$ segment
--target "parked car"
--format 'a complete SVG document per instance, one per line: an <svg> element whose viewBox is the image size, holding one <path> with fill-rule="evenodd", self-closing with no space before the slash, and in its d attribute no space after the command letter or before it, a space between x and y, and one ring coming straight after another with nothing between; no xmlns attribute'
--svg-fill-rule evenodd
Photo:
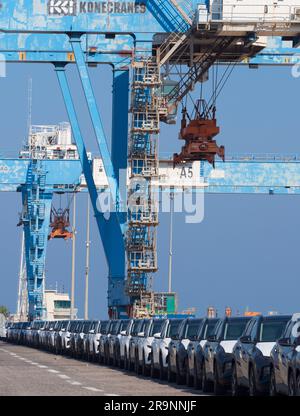
<svg viewBox="0 0 300 416"><path fill-rule="evenodd" d="M100 340L100 348L99 346L100 351L103 351L103 363L108 365L111 363L110 356L110 349L109 351L110 343L110 339L112 336L116 336L119 331L120 324L121 320L111 320L110 322L109 320L109 325L107 326L106 333L101 335Z"/></svg>
<svg viewBox="0 0 300 416"><path fill-rule="evenodd" d="M128 320L119 320L114 322L110 331L110 335L108 339L107 354L106 361L108 365L112 365L115 366L117 365L117 361L120 354L120 345L121 331L122 333L126 329L128 324Z"/></svg>
<svg viewBox="0 0 300 416"><path fill-rule="evenodd" d="M203 319L188 318L183 320L180 326L178 334L175 337L171 338L168 348L169 353L168 356L168 380L172 381L176 378L176 384L182 384L186 382L187 362L187 348L190 341L195 339L203 322Z"/></svg>
<svg viewBox="0 0 300 416"><path fill-rule="evenodd" d="M270 367L270 396L275 396L279 394L294 396L296 393L297 379L297 375L294 370L297 353L300 351L300 314L295 314L287 325L281 337L276 343L271 352L270 357L271 364Z"/></svg>
<svg viewBox="0 0 300 416"><path fill-rule="evenodd" d="M96 361L98 356L99 350L98 348L99 346L100 335L101 323L100 321L92 321L92 323L88 334L86 335L87 339L87 357L88 361Z"/></svg>
<svg viewBox="0 0 300 416"><path fill-rule="evenodd" d="M112 321L107 320L105 321L101 321L100 335L99 344L98 351L99 349L99 363L102 364L105 362L105 346L108 335L110 330L111 322Z"/></svg>
<svg viewBox="0 0 300 416"><path fill-rule="evenodd" d="M139 319L141 320L136 320L133 325L131 332L131 335L129 343L129 351L128 360L126 360L126 364L127 364L125 368L130 371L132 371L136 369L135 367L137 360L138 349L139 335L143 334L145 330L146 323L150 320L146 319Z"/></svg>
<svg viewBox="0 0 300 416"><path fill-rule="evenodd" d="M161 380L165 379L168 371L168 347L172 337L177 334L181 323L183 319L165 319L161 329L161 334L154 334L154 339L151 348L152 352L151 357L151 376L154 377L158 376Z"/></svg>
<svg viewBox="0 0 300 416"><path fill-rule="evenodd" d="M86 320L81 322L81 325L78 326L78 330L76 334L75 335L75 357L78 358L83 358L84 356L84 338L89 332L89 330L91 326L91 321Z"/></svg>
<svg viewBox="0 0 300 416"><path fill-rule="evenodd" d="M204 357L202 372L202 388L204 392L214 392L215 395L223 394L231 385L232 367L233 355L232 355L234 346L243 333L250 318L248 317L225 317L217 323L215 334L208 337L203 349Z"/></svg>
<svg viewBox="0 0 300 416"><path fill-rule="evenodd" d="M270 383L270 365L271 361L270 357L271 351L274 346L276 341L280 338L291 316L259 316L253 318L247 327L244 333L236 344L233 351L232 372L232 394L236 396L243 393L243 390L249 391L250 396L255 396L269 393Z"/></svg>
<svg viewBox="0 0 300 416"><path fill-rule="evenodd" d="M79 325L81 325L81 321L77 320L73 320L72 322L71 320L71 324L68 331L69 336L67 338L67 346L66 353L70 355L71 356L73 356L75 349L75 337L78 330Z"/></svg>
<svg viewBox="0 0 300 416"><path fill-rule="evenodd" d="M46 321L44 324L40 333L39 346L39 347L43 349L47 349L47 343L50 326L53 324L50 321Z"/></svg>
<svg viewBox="0 0 300 416"><path fill-rule="evenodd" d="M120 336L119 343L120 347L119 350L119 354L117 357L117 363L118 367L123 368L127 368L127 362L129 359L129 347L132 329L134 324L137 324L138 320L136 320L130 319L127 324L126 329L120 332Z"/></svg>
<svg viewBox="0 0 300 416"><path fill-rule="evenodd" d="M55 352L55 335L58 330L60 323L60 321L54 321L50 327L48 335L48 343L47 341L48 346L48 350L52 352Z"/></svg>
<svg viewBox="0 0 300 416"><path fill-rule="evenodd" d="M150 319L145 326L144 332L139 335L136 368L137 374L141 371L144 376L150 375L151 364L152 358L152 344L154 339L154 335L157 335L161 333L162 328L164 321L163 319Z"/></svg>
<svg viewBox="0 0 300 416"><path fill-rule="evenodd" d="M197 389L202 389L202 376L201 371L203 367L203 363L204 357L203 352L203 348L209 336L213 335L215 327L219 319L215 318L204 318L200 326L197 334L194 339L189 342L187 349L187 364L186 379L186 383L189 387L193 387Z"/></svg>
<svg viewBox="0 0 300 416"><path fill-rule="evenodd" d="M54 349L56 354L62 354L63 352L63 339L64 335L68 328L70 323L70 321L66 320L62 320L64 321L59 321L59 324L54 336Z"/></svg>

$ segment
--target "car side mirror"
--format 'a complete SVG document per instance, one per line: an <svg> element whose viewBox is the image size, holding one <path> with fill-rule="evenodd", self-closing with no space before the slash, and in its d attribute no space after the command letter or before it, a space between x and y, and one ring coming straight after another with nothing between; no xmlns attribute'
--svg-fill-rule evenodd
<svg viewBox="0 0 300 416"><path fill-rule="evenodd" d="M210 335L207 339L208 342L215 342L217 339L216 335Z"/></svg>
<svg viewBox="0 0 300 416"><path fill-rule="evenodd" d="M138 337L144 337L145 333L144 335L144 332L139 332L138 335Z"/></svg>
<svg viewBox="0 0 300 416"><path fill-rule="evenodd" d="M154 338L159 339L161 338L161 333L155 333L154 336Z"/></svg>
<svg viewBox="0 0 300 416"><path fill-rule="evenodd" d="M240 342L243 343L249 344L253 342L250 336L243 336L241 337L240 338Z"/></svg>
<svg viewBox="0 0 300 416"><path fill-rule="evenodd" d="M126 330L125 332L124 330L119 333L123 336L127 335L126 334Z"/></svg>
<svg viewBox="0 0 300 416"><path fill-rule="evenodd" d="M291 346L291 342L289 338L282 338L278 340L278 344L281 346Z"/></svg>

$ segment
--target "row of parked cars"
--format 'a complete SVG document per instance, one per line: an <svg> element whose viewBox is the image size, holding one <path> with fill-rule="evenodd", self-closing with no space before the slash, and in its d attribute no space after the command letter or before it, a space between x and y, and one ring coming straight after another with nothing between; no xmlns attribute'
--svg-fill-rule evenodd
<svg viewBox="0 0 300 416"><path fill-rule="evenodd" d="M114 366L148 376L167 380L199 389L206 393L223 394L230 390L233 396L248 394L253 396L269 394L273 396L281 394L300 397L300 314L288 315L273 316L208 318L120 320L88 321L81 320L45 322L41 321L7 324L5 339L9 342L46 350L58 354L64 354L72 357Z"/></svg>

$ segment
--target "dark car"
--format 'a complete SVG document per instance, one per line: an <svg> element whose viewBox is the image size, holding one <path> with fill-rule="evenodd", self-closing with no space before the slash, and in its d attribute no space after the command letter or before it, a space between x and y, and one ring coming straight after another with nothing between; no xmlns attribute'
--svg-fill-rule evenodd
<svg viewBox="0 0 300 416"><path fill-rule="evenodd" d="M214 394L219 395L224 393L231 385L233 349L237 341L244 331L248 322L252 318L244 317L225 317L218 322L215 330L215 334L208 337L207 341L203 349L204 358L202 372L202 388L204 392L209 392L214 391Z"/></svg>
<svg viewBox="0 0 300 416"><path fill-rule="evenodd" d="M100 334L98 350L99 356L98 354L99 362L100 364L104 364L105 358L105 344L108 333L109 334L111 323L111 321L107 320L103 321L101 321L100 328Z"/></svg>
<svg viewBox="0 0 300 416"><path fill-rule="evenodd" d="M197 334L202 323L202 319L187 318L183 320L180 326L179 325L178 333L172 337L168 347L168 381L171 382L176 379L177 384L183 384L186 380L187 358L187 347L191 339L193 339Z"/></svg>
<svg viewBox="0 0 300 416"><path fill-rule="evenodd" d="M196 336L195 339L191 340L188 346L187 351L187 363L186 380L186 384L191 387L192 386L197 389L202 389L202 376L201 371L203 367L203 362L204 358L203 353L203 348L209 336L213 335L216 325L219 319L215 318L204 318Z"/></svg>
<svg viewBox="0 0 300 416"><path fill-rule="evenodd" d="M293 317L287 325L282 337L276 343L271 352L270 384L270 395L275 396L279 394L294 396L296 393L297 379L297 375L295 372L295 364L298 351L300 351L300 315L298 314L293 316Z"/></svg>
<svg viewBox="0 0 300 416"><path fill-rule="evenodd" d="M127 370L132 371L136 370L136 365L138 354L138 350L139 334L141 337L144 332L145 332L145 328L149 321L149 319L142 319L134 322L131 332L131 337L129 343L129 355L127 363Z"/></svg>
<svg viewBox="0 0 300 416"><path fill-rule="evenodd" d="M89 332L90 328L92 324L92 321L82 321L80 326L79 324L78 329L78 331L75 336L75 354L76 358L83 358L84 356L84 338Z"/></svg>
<svg viewBox="0 0 300 416"><path fill-rule="evenodd" d="M166 377L168 369L168 348L171 340L178 331L182 321L182 319L169 319L165 319L161 329L161 333L154 334L154 339L151 346L151 376L154 378L158 376L163 381Z"/></svg>
<svg viewBox="0 0 300 416"><path fill-rule="evenodd" d="M233 356L232 387L232 394L236 396L242 394L244 390L248 390L251 396L256 396L261 394L265 394L269 392L270 376L270 365L271 361L270 357L271 351L274 346L276 341L280 338L291 316L260 316L252 318L244 333L234 347Z"/></svg>
<svg viewBox="0 0 300 416"><path fill-rule="evenodd" d="M113 326L110 333L110 337L108 339L108 352L107 363L110 365L116 366L118 361L118 358L120 354L120 344L121 332L125 331L127 329L128 323L128 319L126 320L122 320L116 321L116 322Z"/></svg>

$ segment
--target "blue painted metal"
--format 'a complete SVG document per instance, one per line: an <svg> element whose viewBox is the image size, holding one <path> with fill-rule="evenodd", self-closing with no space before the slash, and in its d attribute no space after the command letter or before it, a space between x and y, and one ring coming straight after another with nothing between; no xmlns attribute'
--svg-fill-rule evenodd
<svg viewBox="0 0 300 416"><path fill-rule="evenodd" d="M87 184L95 217L96 219L109 269L109 277L108 303L110 310L113 309L118 312L122 312L128 303L128 299L125 295L124 289L125 269L125 252L124 239L120 227L116 211L112 211L108 220L105 219L103 215L99 210L97 204L98 196L91 169L90 163L88 159L80 128L66 76L64 66L56 66L56 71L59 83L67 110L73 133L74 138L77 146L82 168Z"/></svg>
<svg viewBox="0 0 300 416"><path fill-rule="evenodd" d="M65 192L74 192L74 190L80 183L80 177L82 174L82 169L79 160L45 160L43 163L44 168L47 173L46 178L46 188L52 191L62 190ZM0 179L1 191L17 191L19 187L26 184L26 180L31 161L28 159L22 159L2 158L0 161Z"/></svg>
<svg viewBox="0 0 300 416"><path fill-rule="evenodd" d="M127 157L128 135L128 121L129 99L129 69L113 69L113 76L112 128L111 151L111 158L115 174L118 187L123 201L126 201L127 193ZM123 297L125 293L125 255L118 260L122 265L124 272L124 278L117 281L111 279L109 282L108 295L109 299L119 299ZM127 297L126 302L116 308L115 305L111 304L109 314L111 318L115 318L120 317L127 313L127 307L129 300ZM127 223L126 206L120 206L117 200L117 207L118 215L121 227L125 231ZM109 239L114 240L115 229L108 223L108 229Z"/></svg>
<svg viewBox="0 0 300 416"><path fill-rule="evenodd" d="M29 320L45 319L44 286L45 288L45 270L46 256L47 240L49 228L52 199L52 192L47 189L46 184L46 177L47 173L45 165L42 161L32 160L29 165L27 171L26 184L22 186L23 212L21 217L24 227L27 280L29 311Z"/></svg>
<svg viewBox="0 0 300 416"><path fill-rule="evenodd" d="M218 161L216 163L216 168L214 169L207 163L201 162L201 175L208 186L204 189L206 193L245 194L291 194L300 194L300 159L296 156L286 156L286 157L275 155L245 155L247 156L233 157L231 160L227 159L225 163Z"/></svg>
<svg viewBox="0 0 300 416"><path fill-rule="evenodd" d="M81 46L81 34L70 34L70 40L73 49L78 70L85 96L88 108L92 122L105 170L109 184L112 201L112 206L115 210L120 202L120 198L117 179L111 157L108 147L103 126L91 83L84 55Z"/></svg>

